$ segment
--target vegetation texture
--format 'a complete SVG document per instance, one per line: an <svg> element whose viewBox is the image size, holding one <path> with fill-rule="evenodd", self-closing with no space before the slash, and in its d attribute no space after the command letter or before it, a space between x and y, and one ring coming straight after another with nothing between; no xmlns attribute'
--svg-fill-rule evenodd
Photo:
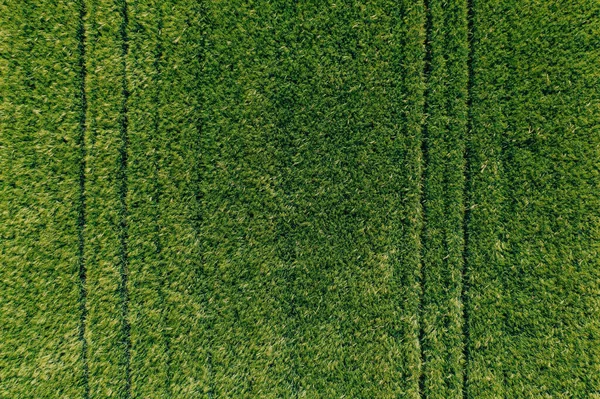
<svg viewBox="0 0 600 399"><path fill-rule="evenodd" d="M590 0L39 0L0 0L0 398L324 398L493 399L500 398L600 398L600 3Z"/></svg>

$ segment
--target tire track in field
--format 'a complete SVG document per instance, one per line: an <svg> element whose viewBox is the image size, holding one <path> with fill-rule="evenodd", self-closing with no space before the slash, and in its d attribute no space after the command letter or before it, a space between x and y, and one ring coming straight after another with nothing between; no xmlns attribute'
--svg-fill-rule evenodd
<svg viewBox="0 0 600 399"><path fill-rule="evenodd" d="M422 260L421 256L423 220L423 171L424 167L423 146L425 75L426 68L425 55L427 37L426 14L427 10L425 0L413 5L409 1L402 4L401 21L414 21L414 26L408 26L399 32L404 38L403 44L404 50L403 61L404 77L402 81L402 88L406 93L406 100L412 95L414 99L401 109L401 117L405 124L403 132L406 136L404 150L408 161L404 165L405 170L402 176L405 182L406 190L402 203L406 208L401 225L403 231L399 245L401 251L398 257L398 273L403 286L400 290L400 299L410 305L406 312L408 317L400 334L401 340L411 343L403 348L407 364L404 376L407 380L407 386L404 392L406 397L421 398L422 348L421 340Z"/></svg>
<svg viewBox="0 0 600 399"><path fill-rule="evenodd" d="M119 65L118 38L119 15L114 10L115 5L101 0L86 0L85 28L86 32L86 92L87 106L85 148L86 166L85 192L86 196L86 217L84 251L86 266L86 327L84 332L88 341L87 359L89 371L89 397L108 396L108 392L113 392L113 396L122 397L124 382L123 357L121 333L121 303L119 291L121 278L119 273L120 231L118 212L120 201L117 178L120 165L118 122L120 109L120 76L113 66ZM107 63L114 68L106 68Z"/></svg>
<svg viewBox="0 0 600 399"><path fill-rule="evenodd" d="M146 0L129 4L129 52L127 60L129 84L129 198L129 286L130 300L132 397L195 397L202 392L210 396L210 357L207 353L211 334L209 316L207 312L207 276L204 266L201 232L198 227L203 216L200 206L202 196L201 187L204 170L201 140L203 117L202 105L204 30L206 26L202 3Z"/></svg>
<svg viewBox="0 0 600 399"><path fill-rule="evenodd" d="M468 7L467 0L451 2L447 10L445 24L448 33L445 39L448 75L449 75L448 90L445 101L449 116L447 123L448 137L446 151L452 161L445 164L446 183L445 188L447 216L448 222L446 226L445 237L448 254L446 261L449 285L448 300L448 315L444 325L449 331L447 340L448 362L443 374L451 376L448 380L448 397L463 398L464 355L463 351L464 339L464 305L462 301L462 293L464 281L464 248L465 188L466 184L465 175L466 166L465 149L465 140L468 130L469 53L468 38Z"/></svg>
<svg viewBox="0 0 600 399"><path fill-rule="evenodd" d="M119 34L121 42L122 93L122 101L120 114L119 129L121 144L119 151L119 158L120 166L117 173L118 189L120 198L119 207L119 240L120 244L119 253L119 272L121 279L119 289L121 300L121 332L125 355L124 360L125 378L124 397L131 398L131 339L130 334L129 311L128 268L128 206L127 202L128 192L128 178L127 174L128 162L128 146L129 142L128 127L128 100L129 96L126 59L129 51L128 34L127 30L129 21L127 0L120 0L120 11L121 23L119 27Z"/></svg>
<svg viewBox="0 0 600 399"><path fill-rule="evenodd" d="M86 12L85 20L86 36L86 77L87 109L85 138L86 156L86 176L85 180L86 210L84 253L86 265L86 334L88 345L87 358L89 369L89 383L90 397L110 397L131 398L130 355L131 346L130 333L128 277L129 273L128 174L128 95L125 57L129 49L127 35L128 15L126 1L98 0L85 0Z"/></svg>
<svg viewBox="0 0 600 399"><path fill-rule="evenodd" d="M425 188L426 174L427 172L428 148L427 144L428 128L426 117L429 106L427 99L428 90L427 86L431 67L431 41L432 29L431 0L423 0L424 14L424 29L425 33L424 42L424 52L422 68L422 75L425 85L423 95L424 99L423 104L423 111L424 117L421 128L420 149L422 159L419 178L420 193L419 198L421 213L421 225L418 232L420 240L419 254L418 299L417 319L419 324L418 329L419 360L418 389L417 398L424 398L425 386L425 374L424 370L425 360L424 344L425 338L425 326L423 321L424 315L423 307L425 296L425 287L427 283L425 272L425 266L423 261L425 253L425 231L426 219Z"/></svg>
<svg viewBox="0 0 600 399"><path fill-rule="evenodd" d="M423 367L420 381L421 395L428 398L458 398L463 396L463 305L461 300L463 279L464 226L464 171L465 165L464 142L467 125L468 68L467 21L467 1L455 1L448 3L436 0L428 0L427 5L427 33L425 74L427 85L425 100L425 121L422 146L424 161L422 205L424 217L422 236L422 256L421 345Z"/></svg>
<svg viewBox="0 0 600 399"><path fill-rule="evenodd" d="M461 272L462 282L461 301L462 305L463 327L463 357L464 361L463 366L463 399L469 399L468 383L469 379L470 345L470 335L469 324L470 320L469 283L469 276L467 252L470 238L468 229L470 217L471 197L470 193L472 174L471 164L470 160L471 158L469 142L469 136L473 130L472 116L473 84L473 57L474 15L473 0L466 0L467 8L467 39L468 47L467 70L467 129L465 138L464 159L465 166L464 175L464 189L463 196L464 200L463 233L462 270Z"/></svg>
<svg viewBox="0 0 600 399"><path fill-rule="evenodd" d="M85 139L87 126L86 118L87 114L86 77L87 77L86 60L86 41L85 20L87 12L84 0L80 0L78 5L79 7L79 19L77 28L78 44L78 57L80 101L79 130L80 132L77 138L77 144L80 150L79 169L79 197L77 213L77 221L79 277L80 314L79 337L82 346L81 351L81 358L83 370L83 393L84 399L89 398L90 391L89 384L89 370L87 354L88 348L88 342L86 336L87 302L87 288L86 284L87 276L87 272L85 260L85 234L86 212L86 194L85 190L86 182L86 143Z"/></svg>

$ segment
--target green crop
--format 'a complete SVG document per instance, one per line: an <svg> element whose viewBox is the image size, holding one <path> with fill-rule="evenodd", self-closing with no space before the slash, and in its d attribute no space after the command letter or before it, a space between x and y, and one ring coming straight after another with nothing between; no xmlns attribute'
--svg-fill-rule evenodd
<svg viewBox="0 0 600 399"><path fill-rule="evenodd" d="M0 1L0 398L440 398L593 398L600 395L600 176L600 5L593 1L489 0L305 0L6 0Z"/></svg>

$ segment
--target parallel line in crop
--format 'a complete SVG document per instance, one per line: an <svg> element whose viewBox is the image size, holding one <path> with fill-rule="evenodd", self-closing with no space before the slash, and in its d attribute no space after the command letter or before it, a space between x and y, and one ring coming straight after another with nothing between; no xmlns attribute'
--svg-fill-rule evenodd
<svg viewBox="0 0 600 399"><path fill-rule="evenodd" d="M423 119L420 140L420 147L422 159L421 172L419 176L420 192L421 223L419 233L419 265L418 288L418 306L417 310L419 324L418 329L419 360L418 389L418 399L425 396L427 377L427 353L426 338L429 321L425 310L428 281L425 256L427 251L426 223L428 207L426 203L426 189L428 153L428 126L427 117L430 106L428 96L430 92L429 83L432 67L433 50L431 45L432 41L434 18L435 14L431 12L432 5L430 0L423 0L424 14L424 51L422 71L424 85L423 94Z"/></svg>
<svg viewBox="0 0 600 399"><path fill-rule="evenodd" d="M76 140L80 150L79 169L79 194L77 223L78 229L78 252L79 274L80 316L79 337L82 346L81 357L83 372L84 399L89 398L90 389L89 386L89 368L87 355L88 347L85 330L86 330L87 308L87 288L86 284L87 276L87 272L85 260L85 235L86 213L86 195L85 191L86 181L86 145L85 140L87 125L86 117L87 113L86 76L87 76L86 61L86 42L85 21L87 13L84 0L79 0L78 6L79 10L77 31L78 45L79 89L80 106L79 125L80 133Z"/></svg>
<svg viewBox="0 0 600 399"><path fill-rule="evenodd" d="M447 182L445 189L445 197L447 213L446 235L447 255L447 278L449 289L447 295L448 316L445 321L448 332L446 342L448 361L443 371L450 376L447 382L448 393L446 397L462 398L464 394L463 376L465 363L463 348L465 344L464 327L464 306L462 294L464 281L464 224L466 201L465 197L466 147L465 143L468 133L468 90L469 80L468 59L469 55L468 34L468 5L466 0L458 0L449 3L446 18L446 64L449 78L446 105L448 112L447 128L448 132L447 151L451 161L446 164L445 171Z"/></svg>
<svg viewBox="0 0 600 399"><path fill-rule="evenodd" d="M507 45L505 36L500 36L494 41L488 39L488 30L492 25L497 31L504 28L505 12L500 5L501 1L485 1L473 0L472 4L471 111L471 131L467 140L469 195L469 214L466 223L468 242L465 253L466 259L468 318L466 326L469 338L467 349L469 359L466 372L468 376L467 384L468 398L504 397L504 386L501 366L502 360L501 342L504 334L502 326L503 312L500 306L503 293L501 274L503 266L498 237L502 230L503 176L501 157L501 140L504 130L505 118L501 100L506 96L502 86L490 91L490 86L496 82L504 82L507 77L507 71L503 64L503 48Z"/></svg>
<svg viewBox="0 0 600 399"><path fill-rule="evenodd" d="M421 339L424 367L421 377L422 394L428 397L453 398L462 397L463 367L463 305L461 300L463 263L464 175L465 164L464 141L466 136L467 112L468 59L466 4L463 0L447 3L435 0L430 0L428 4L426 77L427 89L425 98L426 122L424 126L423 147L425 161L423 205L424 217L422 261L423 265L423 285Z"/></svg>
<svg viewBox="0 0 600 399"><path fill-rule="evenodd" d="M86 53L87 127L85 140L86 152L86 176L85 183L86 205L85 248L87 299L86 335L88 344L88 356L90 397L112 397L127 398L131 396L129 380L129 348L126 281L127 257L126 191L125 170L126 130L124 64L125 38L122 31L124 22L124 4L108 0L86 0Z"/></svg>
<svg viewBox="0 0 600 399"><path fill-rule="evenodd" d="M119 27L121 50L120 64L121 68L121 99L122 103L119 118L120 145L119 150L119 166L117 174L119 198L119 264L120 282L119 291L121 303L121 333L125 354L123 361L125 376L124 398L131 398L131 344L129 316L129 302L128 271L129 255L128 242L129 238L128 209L128 149L129 145L128 118L129 94L127 72L127 58L129 50L128 26L129 20L127 0L119 0L118 4L121 21Z"/></svg>
<svg viewBox="0 0 600 399"><path fill-rule="evenodd" d="M466 133L464 137L464 159L465 157L463 197L464 214L462 227L463 235L462 269L461 271L462 279L461 298L463 317L463 322L462 326L463 338L462 348L463 356L463 368L462 395L463 399L469 399L468 383L469 379L470 349L470 332L469 328L471 308L471 304L469 300L469 276L467 251L469 247L469 243L470 237L468 228L471 215L471 191L472 169L470 162L472 158L469 144L470 136L473 132L473 95L474 91L473 76L473 66L474 48L473 44L474 26L474 13L473 0L466 0L467 38L468 53L467 58L467 118Z"/></svg>
<svg viewBox="0 0 600 399"><path fill-rule="evenodd" d="M130 6L130 17L128 70L130 87L129 129L130 133L129 159L130 227L130 299L132 327L132 389L135 395L146 397L158 392L167 397L193 397L201 393L210 393L210 338L209 325L207 280L203 258L202 239L198 231L198 222L201 217L199 183L202 178L202 151L198 144L203 122L201 102L204 38L207 29L203 4L196 2L171 2L141 1Z"/></svg>

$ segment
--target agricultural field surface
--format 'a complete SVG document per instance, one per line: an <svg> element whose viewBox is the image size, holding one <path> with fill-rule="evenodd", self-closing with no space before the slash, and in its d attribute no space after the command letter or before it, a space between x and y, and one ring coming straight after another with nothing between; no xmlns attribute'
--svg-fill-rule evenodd
<svg viewBox="0 0 600 399"><path fill-rule="evenodd" d="M600 1L585 0L0 0L0 399L322 398L327 399L600 399Z"/></svg>

